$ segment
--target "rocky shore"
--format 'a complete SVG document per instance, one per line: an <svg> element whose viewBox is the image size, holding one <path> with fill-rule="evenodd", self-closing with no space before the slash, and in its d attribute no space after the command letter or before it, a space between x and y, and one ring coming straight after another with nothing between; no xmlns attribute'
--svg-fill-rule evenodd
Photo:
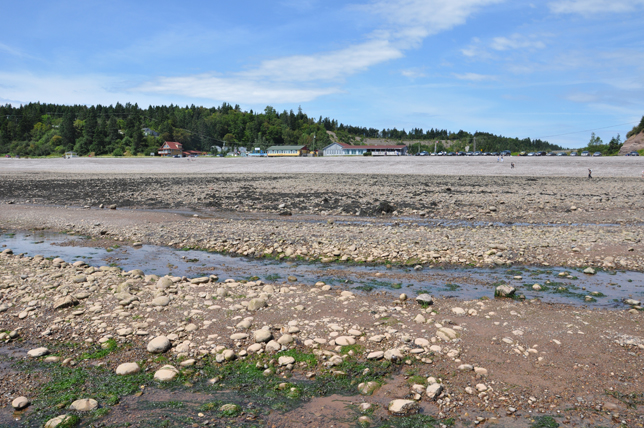
<svg viewBox="0 0 644 428"><path fill-rule="evenodd" d="M169 426L369 426L373 427L456 426L643 426L644 395L641 388L644 348L640 295L631 296L626 309L606 310L514 299L512 289L499 286L496 297L471 300L373 292L361 294L337 286L284 274L282 282L235 276L161 277L136 269L127 272L112 266L18 254L4 247L0 256L0 369L0 426L153 426L159 417ZM572 269L643 270L640 219L636 186L619 186L617 181L575 182L577 196L562 200L570 181L508 183L505 179L487 178L476 183L465 178L417 177L421 184L402 186L405 177L293 176L209 177L195 178L190 186L178 177L142 180L134 192L135 178L62 178L58 181L16 177L2 182L0 228L7 230L49 230L90 237L87 245L165 245L264 258L315 260L331 265L341 263L404 264L426 269L436 266L562 266ZM341 208L369 188L374 190L352 213ZM218 182L219 206L208 206L207 188ZM333 193L342 180L353 190ZM414 196L422 188L441 188Z"/></svg>

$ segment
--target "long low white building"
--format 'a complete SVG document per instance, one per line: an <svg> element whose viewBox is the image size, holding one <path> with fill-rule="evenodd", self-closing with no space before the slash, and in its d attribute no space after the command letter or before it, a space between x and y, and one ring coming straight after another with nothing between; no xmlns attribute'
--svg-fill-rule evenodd
<svg viewBox="0 0 644 428"><path fill-rule="evenodd" d="M332 143L323 149L323 156L359 156L369 152L373 156L395 156L406 155L407 151L407 146L403 145L352 145L341 143Z"/></svg>

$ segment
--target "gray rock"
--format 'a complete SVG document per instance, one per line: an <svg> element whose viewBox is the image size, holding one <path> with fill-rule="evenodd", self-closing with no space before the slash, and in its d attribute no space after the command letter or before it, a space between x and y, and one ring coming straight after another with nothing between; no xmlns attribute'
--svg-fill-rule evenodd
<svg viewBox="0 0 644 428"><path fill-rule="evenodd" d="M515 294L516 290L515 288L508 285L501 285L496 288L495 293L495 297L500 297L504 298L511 297Z"/></svg>
<svg viewBox="0 0 644 428"><path fill-rule="evenodd" d="M150 303L154 306L161 306L159 307L167 306L170 302L170 298L167 296L161 296L154 298Z"/></svg>
<svg viewBox="0 0 644 428"><path fill-rule="evenodd" d="M417 303L418 303L425 306L428 305L432 305L433 303L433 297L426 293L425 293L418 295L416 298Z"/></svg>
<svg viewBox="0 0 644 428"><path fill-rule="evenodd" d="M156 286L157 289L164 290L169 288L173 286L173 283L171 279L167 277L162 277L157 281Z"/></svg>
<svg viewBox="0 0 644 428"><path fill-rule="evenodd" d="M586 268L583 272L583 273L591 275L594 275L596 273L594 269L590 267Z"/></svg>
<svg viewBox="0 0 644 428"><path fill-rule="evenodd" d="M426 393L427 397L431 400L435 400L441 393L443 389L443 385L436 383L432 384L430 384L426 389Z"/></svg>
<svg viewBox="0 0 644 428"><path fill-rule="evenodd" d="M248 305L247 309L251 311L254 311L267 306L267 302L265 300L261 299L251 299Z"/></svg>
<svg viewBox="0 0 644 428"><path fill-rule="evenodd" d="M57 310L75 306L79 304L79 302L75 297L71 296L66 296L56 300L53 305L53 309Z"/></svg>

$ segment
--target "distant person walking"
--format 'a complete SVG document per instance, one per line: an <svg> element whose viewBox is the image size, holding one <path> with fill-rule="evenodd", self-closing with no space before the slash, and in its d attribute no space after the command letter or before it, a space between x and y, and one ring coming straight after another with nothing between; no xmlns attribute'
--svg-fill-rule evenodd
<svg viewBox="0 0 644 428"><path fill-rule="evenodd" d="M500 162L500 158L501 157L497 156L497 162Z"/></svg>
<svg viewBox="0 0 644 428"><path fill-rule="evenodd" d="M514 169L515 167L515 166L514 162L511 162L511 169Z"/></svg>
<svg viewBox="0 0 644 428"><path fill-rule="evenodd" d="M591 179L592 179L592 169L588 169L588 178Z"/></svg>
<svg viewBox="0 0 644 428"><path fill-rule="evenodd" d="M504 158L503 155L501 155L500 160L501 164L502 163L504 162Z"/></svg>

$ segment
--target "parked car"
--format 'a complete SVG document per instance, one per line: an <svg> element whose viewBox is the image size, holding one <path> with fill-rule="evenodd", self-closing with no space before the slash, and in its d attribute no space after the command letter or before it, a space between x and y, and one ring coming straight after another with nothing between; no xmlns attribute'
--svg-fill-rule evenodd
<svg viewBox="0 0 644 428"><path fill-rule="evenodd" d="M555 155L557 156L567 156L567 153L565 152L560 152Z"/></svg>
<svg viewBox="0 0 644 428"><path fill-rule="evenodd" d="M536 153L534 152L530 152L526 155L529 156L536 156Z"/></svg>
<svg viewBox="0 0 644 428"><path fill-rule="evenodd" d="M570 153L570 156L578 156L578 153L574 151Z"/></svg>
<svg viewBox="0 0 644 428"><path fill-rule="evenodd" d="M553 152L549 152L545 155L548 156L557 156L557 154Z"/></svg>
<svg viewBox="0 0 644 428"><path fill-rule="evenodd" d="M602 153L598 151L596 152L594 152L592 156L594 157L598 157L602 156Z"/></svg>
<svg viewBox="0 0 644 428"><path fill-rule="evenodd" d="M524 151L523 151L519 153L519 156L525 156L528 154Z"/></svg>
<svg viewBox="0 0 644 428"><path fill-rule="evenodd" d="M511 156L511 153L513 153L509 150L505 150L500 152L500 154L503 156Z"/></svg>
<svg viewBox="0 0 644 428"><path fill-rule="evenodd" d="M180 158L183 156L179 155L174 155L173 158Z"/></svg>
<svg viewBox="0 0 644 428"><path fill-rule="evenodd" d="M581 156L590 156L590 153L587 151L582 151Z"/></svg>
<svg viewBox="0 0 644 428"><path fill-rule="evenodd" d="M629 153L628 152L627 156L640 156L638 152L634 151L633 151Z"/></svg>

